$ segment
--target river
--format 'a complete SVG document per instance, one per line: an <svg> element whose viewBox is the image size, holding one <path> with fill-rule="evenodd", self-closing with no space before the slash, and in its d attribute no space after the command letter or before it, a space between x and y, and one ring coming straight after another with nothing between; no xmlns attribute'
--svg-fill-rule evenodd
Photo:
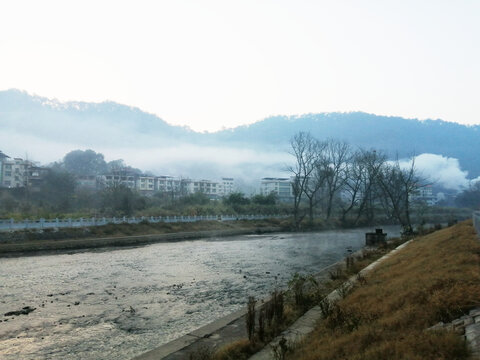
<svg viewBox="0 0 480 360"><path fill-rule="evenodd" d="M159 243L141 247L107 249L66 254L47 255L0 259L0 358L5 360L30 359L129 359L174 339L245 306L248 296L266 297L275 286L284 286L295 272L314 273L342 259L348 246L354 251L363 247L365 229L352 230L241 236L169 243ZM28 315L4 316L7 312L19 310L27 306L36 309ZM398 228L388 228L391 235L398 235Z"/></svg>

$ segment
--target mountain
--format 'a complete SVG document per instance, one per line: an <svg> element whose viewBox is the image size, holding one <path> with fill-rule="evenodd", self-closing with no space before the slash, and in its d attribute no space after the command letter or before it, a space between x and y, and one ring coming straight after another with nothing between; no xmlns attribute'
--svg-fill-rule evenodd
<svg viewBox="0 0 480 360"><path fill-rule="evenodd" d="M3 130L58 141L82 144L98 144L114 146L141 145L147 146L152 143L160 141L174 144L174 139L185 138L189 139L196 134L186 127L172 126L155 115L144 112L137 108L124 105L109 101L100 103L74 102L63 102L53 99L30 95L25 92L17 90L0 91L0 124ZM151 139L154 134L156 139Z"/></svg>
<svg viewBox="0 0 480 360"><path fill-rule="evenodd" d="M368 149L372 148L385 151L393 158L397 156L401 158L424 153L431 153L459 159L463 168L469 171L470 175L476 177L480 176L480 125L468 126L440 120L427 120L407 119L399 117L380 116L361 112L351 112L349 113L330 113L308 114L296 116L277 116L268 118L256 123L218 132L210 135L218 142L231 144L233 146L247 146L268 148L283 147L287 146L292 134L299 131L309 132L319 139L333 138L347 141L352 145Z"/></svg>
<svg viewBox="0 0 480 360"><path fill-rule="evenodd" d="M89 148L123 158L133 166L165 173L189 174L194 169L198 176L207 177L215 173L234 176L253 173L257 176L270 176L288 161L289 140L297 131L309 131L318 139L334 138L344 140L355 146L386 151L390 157L407 157L413 154L432 153L458 159L463 170L468 170L470 178L480 176L480 136L480 126L467 126L440 120L421 120L382 116L359 112L343 113L325 113L270 117L252 124L212 133L198 133L184 127L170 125L159 117L136 108L112 102L93 103L81 102L63 102L29 94L18 90L0 91L0 150L15 156L21 156L26 150L35 159L59 160L68 151L79 148Z"/></svg>

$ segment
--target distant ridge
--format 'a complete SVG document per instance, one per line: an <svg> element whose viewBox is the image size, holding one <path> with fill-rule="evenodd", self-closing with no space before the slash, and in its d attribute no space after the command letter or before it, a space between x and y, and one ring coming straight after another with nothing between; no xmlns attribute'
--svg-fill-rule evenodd
<svg viewBox="0 0 480 360"><path fill-rule="evenodd" d="M17 90L0 91L0 121L1 131L19 135L26 135L52 141L61 141L81 147L127 147L143 148L169 146L175 146L181 143L199 146L216 146L253 149L259 151L286 151L292 135L299 131L308 131L320 139L333 138L344 140L355 146L386 151L391 156L407 157L413 154L432 153L459 159L462 168L468 170L470 177L480 177L480 125L468 126L440 120L421 120L389 116L381 116L360 112L341 113L337 112L299 115L293 116L273 116L251 124L212 133L199 133L184 127L170 125L159 117L136 108L112 102L93 103L83 102L62 102L33 95Z"/></svg>
<svg viewBox="0 0 480 360"><path fill-rule="evenodd" d="M316 137L320 139L334 138L344 140L355 146L366 148L373 148L385 151L392 157L407 157L414 154L431 153L457 158L464 169L468 170L471 176L476 177L480 175L480 125L468 126L440 120L426 120L408 119L397 117L380 116L361 112L339 113L330 113L308 114L297 116L280 116L270 117L256 123L218 132L210 136L219 142L234 144L242 144L246 146L275 148L288 146L288 142L294 133L300 131L310 132Z"/></svg>

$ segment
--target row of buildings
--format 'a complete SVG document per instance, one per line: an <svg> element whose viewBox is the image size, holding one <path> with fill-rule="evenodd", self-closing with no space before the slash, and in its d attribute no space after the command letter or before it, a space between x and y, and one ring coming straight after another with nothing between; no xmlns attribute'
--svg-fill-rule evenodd
<svg viewBox="0 0 480 360"><path fill-rule="evenodd" d="M145 194L152 194L156 192L161 192L169 194L173 196L183 196L200 192L205 194L212 198L217 198L229 195L237 190L233 178L223 177L218 180L208 180L204 179L200 180L168 176L150 176L138 174L124 170L118 170L111 173L100 175L86 175L77 177L78 185L82 187L96 189L118 185L122 185Z"/></svg>
<svg viewBox="0 0 480 360"><path fill-rule="evenodd" d="M147 176L126 170L120 169L110 173L99 175L82 175L76 176L77 186L85 188L95 189L99 189L110 186L121 185L148 195L157 192L162 192L178 196L193 194L199 192L203 193L212 198L217 198L229 195L237 190L234 179L229 177L224 177L218 180L199 180L169 176ZM47 175L51 170L46 167L39 167L30 161L19 158L12 158L0 151L0 187L7 188L28 188L33 191L40 190L41 185Z"/></svg>
<svg viewBox="0 0 480 360"><path fill-rule="evenodd" d="M81 175L76 177L78 187L97 189L119 185L125 186L131 189L147 195L159 192L169 194L174 198L196 193L203 193L213 199L224 197L239 190L233 178L226 177L216 180L200 180L169 176L149 176L122 169L100 175ZM0 187L9 188L16 188L29 187L32 191L39 190L41 185L50 169L45 167L39 167L30 161L19 158L11 158L0 151ZM259 193L263 195L274 193L281 202L293 202L292 178L282 178L266 177L261 179ZM437 197L433 195L433 190L431 186L422 186L415 195L415 199L422 200L429 205L436 205Z"/></svg>

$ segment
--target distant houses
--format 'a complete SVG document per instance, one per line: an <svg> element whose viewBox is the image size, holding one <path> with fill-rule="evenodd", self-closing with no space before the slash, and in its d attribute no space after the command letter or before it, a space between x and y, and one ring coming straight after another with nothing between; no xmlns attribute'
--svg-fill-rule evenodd
<svg viewBox="0 0 480 360"><path fill-rule="evenodd" d="M224 177L215 180L186 178L163 175L142 174L129 168L119 168L111 172L99 175L84 174L75 176L78 187L95 190L115 186L124 186L147 196L160 192L172 198L176 198L197 193L203 193L211 199L218 199L229 195L239 190L233 177ZM51 169L35 165L33 162L19 158L12 158L0 151L0 188L28 188L33 191L39 191L43 182ZM259 194L264 195L274 194L280 202L288 203L293 202L294 197L292 185L292 178L288 177L283 178L277 177L263 177L260 182ZM437 204L437 196L435 196L431 185L419 186L411 200L421 201L431 206Z"/></svg>
<svg viewBox="0 0 480 360"><path fill-rule="evenodd" d="M40 187L45 177L51 169L40 167L34 164L33 162L19 158L12 158L0 151L0 187L9 188L22 188L27 187L32 190L40 190Z"/></svg>
<svg viewBox="0 0 480 360"><path fill-rule="evenodd" d="M146 195L150 195L156 192L161 192L166 194L170 194L174 197L178 197L196 193L202 193L213 199L226 196L236 191L234 179L225 177L218 180L208 180L204 179L200 180L162 175L163 176L145 175L137 174L133 172L124 170L118 170L111 173L97 176L95 180L95 186L93 180L82 179L81 184L96 187L122 185Z"/></svg>
<svg viewBox="0 0 480 360"><path fill-rule="evenodd" d="M195 179L167 176L144 175L127 169L118 169L109 173L98 175L92 175L88 174L80 175L76 175L77 186L84 188L95 189L100 189L110 186L122 185L130 189L135 190L145 195L151 195L157 192L162 192L177 197L201 192L210 198L214 199L229 195L237 190L234 179L230 177L224 177L217 180ZM50 169L46 167L39 167L30 161L19 158L11 158L0 150L0 187L5 188L27 188L35 190L39 190L41 185Z"/></svg>

